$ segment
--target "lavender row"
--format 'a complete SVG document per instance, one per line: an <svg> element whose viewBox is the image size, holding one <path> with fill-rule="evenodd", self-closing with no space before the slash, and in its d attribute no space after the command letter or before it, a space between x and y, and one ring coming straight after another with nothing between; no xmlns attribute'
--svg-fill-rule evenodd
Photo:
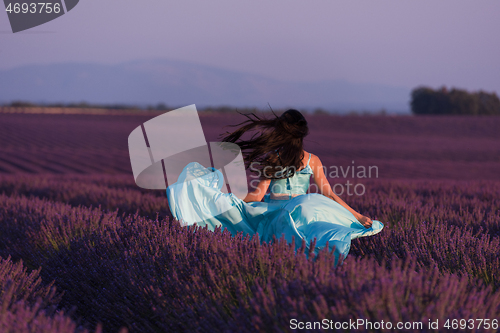
<svg viewBox="0 0 500 333"><path fill-rule="evenodd" d="M34 175L24 174L22 175L0 175L0 193L11 195L31 196L69 204L73 206L100 207L101 209L131 214L137 213L154 218L156 215L165 216L169 214L168 202L164 191L150 191L142 190L135 185L132 176L126 175Z"/></svg>
<svg viewBox="0 0 500 333"><path fill-rule="evenodd" d="M61 299L62 294L56 291L52 283L43 285L40 275L40 270L34 270L28 273L22 262L13 263L10 258L4 259L0 257L0 331L7 333L85 333L90 332L82 327L81 327L63 312L56 311L56 307ZM95 333L102 332L99 328Z"/></svg>
<svg viewBox="0 0 500 333"><path fill-rule="evenodd" d="M374 254L381 260L390 260L394 255L401 258L411 255L419 259L418 263L427 266L435 263L444 271L478 277L498 288L500 282L493 277L500 269L499 260L496 256L499 241L500 219L500 184L493 182L421 182L409 181L379 182L364 183L367 191L364 196L347 196L346 200L356 209L385 223L386 227L383 233L375 237L353 242L351 253L359 255ZM154 214L155 207L162 206L167 210L167 201L163 198L135 189L128 178L114 176L106 178L94 176L80 177L68 177L48 179L26 176L16 183L8 177L3 177L2 188L11 193L31 194L42 197L86 205L96 205L103 201L110 210L121 206L121 211L133 211L142 205L142 212L149 211L150 216ZM133 209L127 206L131 201ZM148 206L153 201L156 205ZM81 191L73 191L78 187Z"/></svg>
<svg viewBox="0 0 500 333"><path fill-rule="evenodd" d="M351 250L351 254L359 255L372 254L380 261L389 261L395 257L401 258L412 257L417 260L417 265L429 267L436 265L442 271L467 276L473 281L478 278L497 289L500 287L500 282L497 277L500 271L500 259L497 252L500 247L500 184L496 182L435 182L395 181L387 184L366 183L369 193L364 196L352 196L345 199L355 208L368 215L385 222L386 226L383 232L375 237L354 241Z"/></svg>
<svg viewBox="0 0 500 333"><path fill-rule="evenodd" d="M354 159L356 165L379 166L380 177L384 179L406 178L417 179L491 179L500 180L500 162L498 134L500 130L500 120L495 117L451 117L367 116L363 117L347 116L306 115L311 132L305 141L305 149L321 157L324 165L348 167ZM86 115L0 114L0 173L102 174L132 174L127 144L127 139L132 130L153 117L152 115L120 116ZM237 114L200 114L200 118L207 142L218 141L218 137L226 131L225 125L238 124L245 118Z"/></svg>
<svg viewBox="0 0 500 333"><path fill-rule="evenodd" d="M346 179L332 179L332 186L337 183L343 187L334 187L335 192L340 189L345 190L342 197L355 208L379 220L394 223L406 219L422 222L455 225L460 228L470 227L476 233L486 233L493 237L500 236L500 182L472 181L468 182L452 181L403 181L357 180L364 188L362 196L354 195L347 195ZM31 196L67 203L73 206L99 207L106 210L132 214L137 213L154 219L158 213L160 217L169 215L168 203L164 191L142 190L136 186L131 176L67 175L0 175L0 194ZM352 185L349 193L354 194Z"/></svg>

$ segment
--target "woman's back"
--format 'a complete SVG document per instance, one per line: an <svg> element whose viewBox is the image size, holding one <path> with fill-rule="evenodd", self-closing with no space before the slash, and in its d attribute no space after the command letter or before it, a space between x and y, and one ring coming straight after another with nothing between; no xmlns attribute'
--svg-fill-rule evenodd
<svg viewBox="0 0 500 333"><path fill-rule="evenodd" d="M306 194L309 187L311 174L313 176L313 171L310 165L311 157L311 153L307 153L308 157L305 167L300 170L296 171L294 175L288 178L278 179L273 179L270 184L270 194L269 199L276 200L287 200L293 197L300 195Z"/></svg>

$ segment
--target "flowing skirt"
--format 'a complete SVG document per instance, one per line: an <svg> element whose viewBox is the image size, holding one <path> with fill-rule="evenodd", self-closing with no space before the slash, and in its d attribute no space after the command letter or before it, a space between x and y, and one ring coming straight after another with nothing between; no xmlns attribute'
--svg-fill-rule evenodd
<svg viewBox="0 0 500 333"><path fill-rule="evenodd" d="M199 226L207 226L211 231L220 226L235 235L241 231L244 235L259 235L261 241L268 242L274 239L284 237L288 243L294 243L296 248L300 248L304 239L308 248L311 242L316 238L316 245L314 249L316 253L327 246L335 251L335 255L337 259L346 257L350 248L351 240L356 238L374 235L381 231L384 226L380 221L373 220L371 228L366 228L345 208L336 202L320 194L310 194L300 195L287 200L270 200L267 194L264 202L253 202L247 203L230 193L223 193L221 189L224 183L221 171L206 168L194 161L186 166L179 177L177 182L167 187L167 195L170 209L174 217L186 225L191 225L195 223Z"/></svg>

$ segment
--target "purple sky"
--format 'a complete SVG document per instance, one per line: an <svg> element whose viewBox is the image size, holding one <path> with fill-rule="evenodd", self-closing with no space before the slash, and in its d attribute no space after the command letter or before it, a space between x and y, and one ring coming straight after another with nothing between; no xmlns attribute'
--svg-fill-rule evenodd
<svg viewBox="0 0 500 333"><path fill-rule="evenodd" d="M381 83L412 88L421 84L437 87L443 84L473 90L500 91L500 0L469 1L455 0L429 1L373 0L367 1L305 0L181 0L177 1L155 0L142 1L120 0L82 0L72 11L53 21L21 33L12 34L5 11L0 12L0 70L33 63L80 62L115 63L138 59L159 58L176 59L258 74L281 80L310 81L329 79L346 79L353 82Z"/></svg>

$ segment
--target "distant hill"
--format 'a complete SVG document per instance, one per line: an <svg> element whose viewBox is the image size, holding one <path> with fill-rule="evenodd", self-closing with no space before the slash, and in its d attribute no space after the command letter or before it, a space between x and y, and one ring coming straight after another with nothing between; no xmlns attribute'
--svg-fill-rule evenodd
<svg viewBox="0 0 500 333"><path fill-rule="evenodd" d="M62 102L66 103L84 101L91 103L110 104L114 103L144 105L150 105L162 102L170 106L179 106L193 104L204 106L229 105L239 107L265 107L269 102L273 107L322 108L340 110L379 110L383 108L393 112L409 112L410 89L376 84L354 83L342 80L315 82L292 82L280 81L257 75L173 60L141 60L114 65L83 63L63 63L44 65L30 65L7 70L0 70L0 102L4 103L18 100L49 103Z"/></svg>

